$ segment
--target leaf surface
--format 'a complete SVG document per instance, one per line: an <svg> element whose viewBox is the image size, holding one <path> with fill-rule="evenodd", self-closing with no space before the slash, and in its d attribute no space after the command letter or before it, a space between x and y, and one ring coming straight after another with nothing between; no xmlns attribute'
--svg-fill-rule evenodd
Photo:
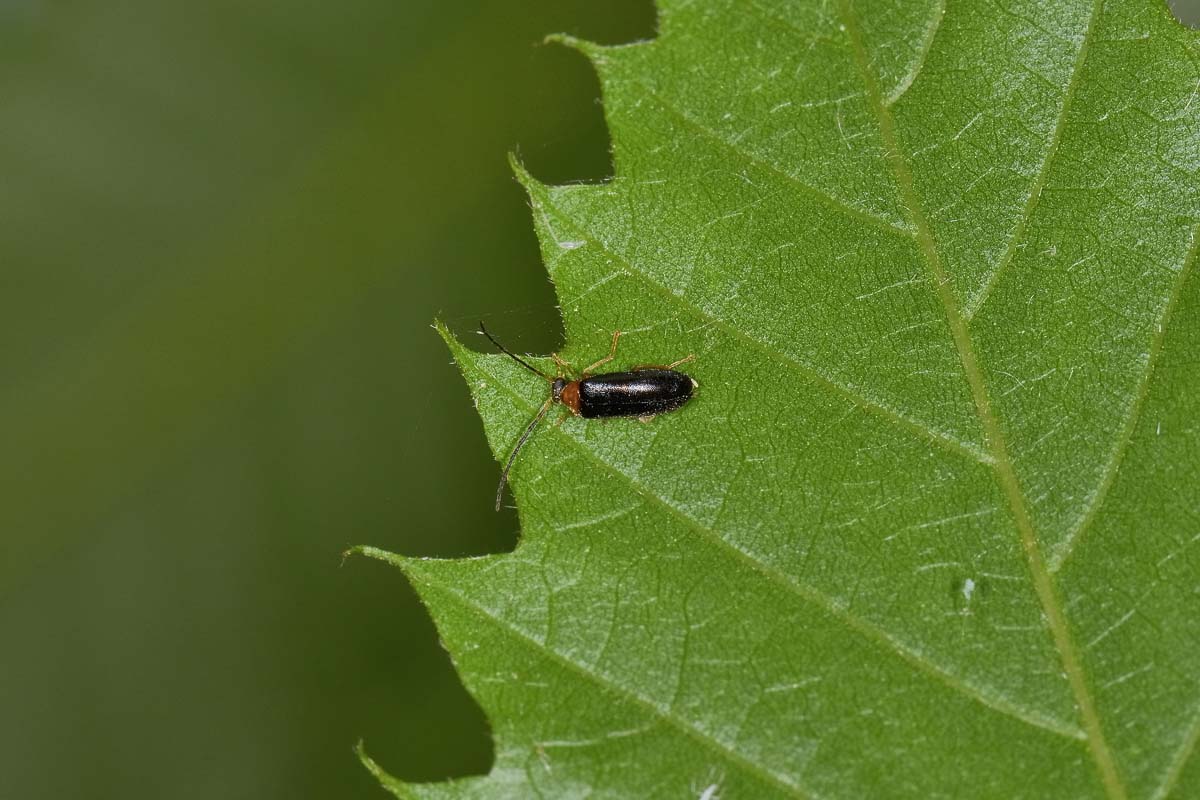
<svg viewBox="0 0 1200 800"><path fill-rule="evenodd" d="M524 536L515 553L458 561L419 560L368 550L401 566L428 606L467 686L491 718L498 755L491 775L421 786L379 776L400 797L802 797L1200 797L1200 310L1195 264L1200 216L1200 45L1157 1L879 0L662 2L658 39L611 49L577 42L601 74L617 176L604 186L544 186L519 169L567 327L566 360L582 366L604 355L612 330L625 330L613 369L697 356L686 368L700 386L690 405L650 422L569 419L535 433L512 473ZM442 330L475 396L492 448L501 461L548 391L545 383L502 356L472 352Z"/></svg>

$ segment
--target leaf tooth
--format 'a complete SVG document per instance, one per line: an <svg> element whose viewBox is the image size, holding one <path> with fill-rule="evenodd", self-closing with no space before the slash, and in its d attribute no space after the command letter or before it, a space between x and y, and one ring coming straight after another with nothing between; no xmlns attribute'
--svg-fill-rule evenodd
<svg viewBox="0 0 1200 800"><path fill-rule="evenodd" d="M355 746L355 752L363 766L375 777L384 788L402 800L415 797L408 785L400 781L385 770L373 759L366 753L364 741L360 739Z"/></svg>
<svg viewBox="0 0 1200 800"><path fill-rule="evenodd" d="M508 153L508 161L511 169L518 182L526 191L532 199L535 191L548 192L550 187L532 175L520 160L519 156L513 152Z"/></svg>
<svg viewBox="0 0 1200 800"><path fill-rule="evenodd" d="M603 45L565 33L555 33L545 37L544 42L548 44L558 44L579 52L594 62L601 58L605 50L609 49Z"/></svg>

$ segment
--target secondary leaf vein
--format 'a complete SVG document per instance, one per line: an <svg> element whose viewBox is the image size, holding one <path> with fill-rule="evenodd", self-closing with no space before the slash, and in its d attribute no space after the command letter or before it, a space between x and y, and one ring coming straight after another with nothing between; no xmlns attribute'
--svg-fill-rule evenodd
<svg viewBox="0 0 1200 800"><path fill-rule="evenodd" d="M841 603L813 588L797 581L789 575L722 537L719 532L703 523L652 490L618 467L601 458L597 453L558 426L550 427L588 458L608 472L625 480L635 493L676 517L705 538L767 580L819 609L880 648L884 652L900 658L951 689L994 711L1066 738L1084 740L1084 733L1078 727L1021 706L1004 697L973 683L931 660L928 656L876 625L852 613ZM511 389L501 377L477 365L477 369L505 391L526 410L532 413L537 407Z"/></svg>
<svg viewBox="0 0 1200 800"><path fill-rule="evenodd" d="M987 301L1000 276L1008 267L1023 243L1028 225L1041 199L1052 164L1058 153L1071 105L1087 54L1102 3L1097 0L1093 3L1091 12L1070 77L1065 90L1061 107L1051 134L1045 157L1040 166L1008 245L993 269L985 278L979 290L963 304L961 315L967 323L975 316Z"/></svg>
<svg viewBox="0 0 1200 800"><path fill-rule="evenodd" d="M888 96L885 101L887 106L894 105L911 87L923 69L926 61L932 49L935 38L946 12L945 0L938 0L931 18L924 32L918 56L914 65Z"/></svg>
<svg viewBox="0 0 1200 800"><path fill-rule="evenodd" d="M632 690L609 677L563 655L510 623L481 605L470 600L452 587L422 577L422 581L440 590L463 606L556 663L610 692L641 708L653 717L661 720L689 738L725 759L759 780L775 786L790 796L804 800L817 800L818 795L784 776L768 770L739 753L729 745L672 712L666 707ZM391 554L383 554L387 560L392 561ZM402 559L398 564L403 570L404 564Z"/></svg>
<svg viewBox="0 0 1200 800"><path fill-rule="evenodd" d="M1194 711L1193 719L1187 734L1184 738L1174 756L1169 764L1162 781L1156 790L1151 796L1151 800L1163 800L1170 795L1182 775L1187 764L1196 751L1198 742L1200 742L1200 705Z"/></svg>
<svg viewBox="0 0 1200 800"><path fill-rule="evenodd" d="M543 206L556 212L558 218L572 227L576 236L583 237L592 242L624 267L625 273L639 280L671 302L716 328L764 353L787 368L795 371L825 388L849 399L856 405L908 432L920 434L923 438L943 446L950 451L980 463L991 463L992 456L975 445L940 431L936 431L880 401L863 395L854 387L841 383L810 366L733 326L717 316L681 297L650 277L647 272L634 264L555 205L545 190L532 177L521 171L521 175L530 191Z"/></svg>
<svg viewBox="0 0 1200 800"><path fill-rule="evenodd" d="M816 187L802 181L797 177L722 136L691 116L674 103L641 82L631 81L633 85L642 91L662 108L686 126L708 139L722 146L742 159L748 164L778 176L828 207L885 232L910 240L914 237L914 232L885 218L858 208Z"/></svg>
<svg viewBox="0 0 1200 800"><path fill-rule="evenodd" d="M1147 398L1170 319L1179 298L1183 292L1200 246L1200 221L1191 232L1192 242L1178 276L1164 304L1153 334L1146 365L1138 385L1125 422L1100 482L1079 522L1057 551L1052 553L1048 561L1050 571L1057 574L1072 553L1076 544L1097 517L1114 483L1121 464L1130 445Z"/></svg>

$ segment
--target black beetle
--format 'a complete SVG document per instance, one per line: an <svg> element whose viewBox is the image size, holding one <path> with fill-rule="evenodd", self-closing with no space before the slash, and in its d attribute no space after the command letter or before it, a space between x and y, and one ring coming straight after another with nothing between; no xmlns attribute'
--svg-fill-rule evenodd
<svg viewBox="0 0 1200 800"><path fill-rule="evenodd" d="M504 353L527 369L550 382L552 393L520 436L503 470L497 489L495 507L499 510L508 476L517 455L537 425L557 401L578 417L592 418L635 417L645 421L659 414L678 409L688 401L698 385L694 379L674 368L693 359L691 355L668 365L648 365L635 367L628 371L591 375L596 368L611 361L615 356L621 331L614 332L609 355L582 371L579 379L568 380L561 375L553 378L532 366L500 344L488 331L481 320L479 331ZM555 354L551 355L562 372L570 372L571 368Z"/></svg>

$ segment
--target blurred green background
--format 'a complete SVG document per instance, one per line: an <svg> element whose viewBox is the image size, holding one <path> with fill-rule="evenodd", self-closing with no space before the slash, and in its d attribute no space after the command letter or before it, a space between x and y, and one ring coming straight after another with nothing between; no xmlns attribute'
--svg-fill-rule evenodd
<svg viewBox="0 0 1200 800"><path fill-rule="evenodd" d="M550 182L600 180L611 170L596 81L583 57L540 41L558 30L612 44L654 35L651 0L480 2L362 0L346 3L211 0L204 3L1 1L0 9L0 445L0 798L143 798L382 797L350 750L360 736L383 766L402 778L428 780L488 770L492 748L484 718L456 677L428 618L397 571L359 558L339 566L343 548L365 542L408 554L451 556L508 550L515 543L515 515L490 509L497 473L466 391L429 323L437 316L465 335L481 317L518 349L545 353L560 344L560 327L522 193L509 174L505 154L516 149L534 174ZM1181 15L1200 19L1200 0L1180 1Z"/></svg>

